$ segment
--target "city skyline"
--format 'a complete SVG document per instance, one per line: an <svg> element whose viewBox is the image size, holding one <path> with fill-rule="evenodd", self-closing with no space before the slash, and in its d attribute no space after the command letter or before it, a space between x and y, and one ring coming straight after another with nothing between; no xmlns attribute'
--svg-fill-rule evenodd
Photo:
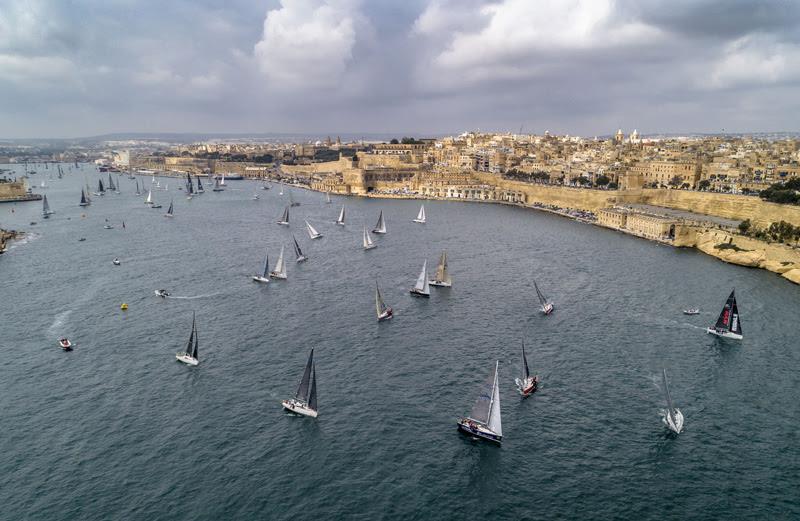
<svg viewBox="0 0 800 521"><path fill-rule="evenodd" d="M415 135L448 135L467 129L590 136L637 128L641 133L795 132L800 58L800 9L788 2L670 2L587 1L557 2L419 0L401 3L350 0L236 1L225 10L210 2L174 2L162 7L154 2L61 4L56 1L0 1L0 62L5 72L0 79L0 138L68 138L127 132L274 133L388 133L396 129Z"/></svg>

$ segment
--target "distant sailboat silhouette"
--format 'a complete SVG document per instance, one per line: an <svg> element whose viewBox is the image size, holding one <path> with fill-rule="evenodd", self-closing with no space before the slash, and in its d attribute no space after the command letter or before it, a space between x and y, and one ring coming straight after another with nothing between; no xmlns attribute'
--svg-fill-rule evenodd
<svg viewBox="0 0 800 521"><path fill-rule="evenodd" d="M380 234L385 234L387 231L384 217L382 211L380 211L379 217L376 226L372 231L373 233Z"/></svg>
<svg viewBox="0 0 800 521"><path fill-rule="evenodd" d="M425 212L424 205L421 205L421 207L417 216L413 221L413 222L425 224L426 222L426 216Z"/></svg>

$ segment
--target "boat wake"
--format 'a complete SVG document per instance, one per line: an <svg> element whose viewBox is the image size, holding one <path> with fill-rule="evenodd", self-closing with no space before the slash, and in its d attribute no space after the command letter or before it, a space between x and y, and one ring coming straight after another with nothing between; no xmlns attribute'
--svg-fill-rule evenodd
<svg viewBox="0 0 800 521"><path fill-rule="evenodd" d="M217 295L220 293L210 293L212 294L208 294L193 296L180 296L170 295L165 298L172 299L181 299L190 300L204 298L212 297Z"/></svg>
<svg viewBox="0 0 800 521"><path fill-rule="evenodd" d="M48 329L49 336L57 336L61 331L61 329L73 311L70 309L60 313L55 317L54 321Z"/></svg>

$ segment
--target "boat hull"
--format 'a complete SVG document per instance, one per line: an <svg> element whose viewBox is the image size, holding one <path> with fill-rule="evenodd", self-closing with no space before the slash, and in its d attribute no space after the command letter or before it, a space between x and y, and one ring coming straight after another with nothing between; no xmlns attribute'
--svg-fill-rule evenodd
<svg viewBox="0 0 800 521"><path fill-rule="evenodd" d="M677 434L679 434L683 429L684 423L684 419L683 415L679 409L675 409L675 416L674 421L666 410L664 416L663 421L669 430Z"/></svg>
<svg viewBox="0 0 800 521"><path fill-rule="evenodd" d="M523 382L520 378L515 379L515 383L517 387L520 394L524 397L529 396L534 393L538 390L538 377L535 377Z"/></svg>
<svg viewBox="0 0 800 521"><path fill-rule="evenodd" d="M280 280L285 280L287 279L287 275L279 273L274 272L270 272L269 277L272 278Z"/></svg>
<svg viewBox="0 0 800 521"><path fill-rule="evenodd" d="M196 366L200 363L197 359L185 353L176 353L176 359L180 362L184 363L191 366Z"/></svg>
<svg viewBox="0 0 800 521"><path fill-rule="evenodd" d="M463 433L484 440L493 442L501 445L502 437L493 432L488 429L466 419L461 419L458 423L458 430Z"/></svg>
<svg viewBox="0 0 800 521"><path fill-rule="evenodd" d="M315 235L310 235L310 238L313 239L318 239L324 236L321 234L317 234Z"/></svg>
<svg viewBox="0 0 800 521"><path fill-rule="evenodd" d="M386 231L382 231L377 229L373 229L372 232L372 233L379 234L386 234Z"/></svg>
<svg viewBox="0 0 800 521"><path fill-rule="evenodd" d="M252 276L252 280L256 282L263 283L269 283L270 281L270 279L266 277L258 276Z"/></svg>
<svg viewBox="0 0 800 521"><path fill-rule="evenodd" d="M308 258L305 256L300 255L302 256L298 257L297 256L296 262L298 263L306 261Z"/></svg>
<svg viewBox="0 0 800 521"><path fill-rule="evenodd" d="M165 298L170 295L169 294L160 290L155 290L154 293L157 296L163 298Z"/></svg>
<svg viewBox="0 0 800 521"><path fill-rule="evenodd" d="M430 293L425 293L416 289L417 288L413 288L409 291L411 295L417 297L429 298L430 297Z"/></svg>
<svg viewBox="0 0 800 521"><path fill-rule="evenodd" d="M297 414L314 418L318 417L318 412L304 404L295 400L283 400L282 405L284 409L290 412Z"/></svg>
<svg viewBox="0 0 800 521"><path fill-rule="evenodd" d="M378 315L377 319L379 322L382 321L391 319L393 316L393 312L391 308L388 308L388 309L379 315Z"/></svg>
<svg viewBox="0 0 800 521"><path fill-rule="evenodd" d="M735 340L742 340L744 336L728 331L721 331L716 329L712 327L710 327L706 330L708 334L711 334L721 338Z"/></svg>
<svg viewBox="0 0 800 521"><path fill-rule="evenodd" d="M277 224L279 225L283 225L288 226L289 224L289 222L287 221L278 221Z"/></svg>
<svg viewBox="0 0 800 521"><path fill-rule="evenodd" d="M432 286L443 287L448 287L448 288L452 286L451 282L438 281L434 280L430 280L429 279L428 284Z"/></svg>
<svg viewBox="0 0 800 521"><path fill-rule="evenodd" d="M425 224L426 221L425 220L415 219L414 218L413 222L423 224Z"/></svg>
<svg viewBox="0 0 800 521"><path fill-rule="evenodd" d="M374 244L373 244L362 247L365 250L369 250L373 249L378 245Z"/></svg>
<svg viewBox="0 0 800 521"><path fill-rule="evenodd" d="M549 303L541 307L541 309L543 314L547 315L551 314L554 310L554 305Z"/></svg>

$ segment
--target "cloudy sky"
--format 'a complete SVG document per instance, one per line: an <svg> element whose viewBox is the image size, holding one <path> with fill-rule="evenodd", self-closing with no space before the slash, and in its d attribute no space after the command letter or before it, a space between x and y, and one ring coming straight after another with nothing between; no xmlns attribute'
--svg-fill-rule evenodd
<svg viewBox="0 0 800 521"><path fill-rule="evenodd" d="M791 0L225 0L0 0L0 137L71 137L123 131L166 132L412 133L423 136L471 129L552 132L588 135L611 133L619 127L642 132L797 131L800 112L800 2Z"/></svg>

